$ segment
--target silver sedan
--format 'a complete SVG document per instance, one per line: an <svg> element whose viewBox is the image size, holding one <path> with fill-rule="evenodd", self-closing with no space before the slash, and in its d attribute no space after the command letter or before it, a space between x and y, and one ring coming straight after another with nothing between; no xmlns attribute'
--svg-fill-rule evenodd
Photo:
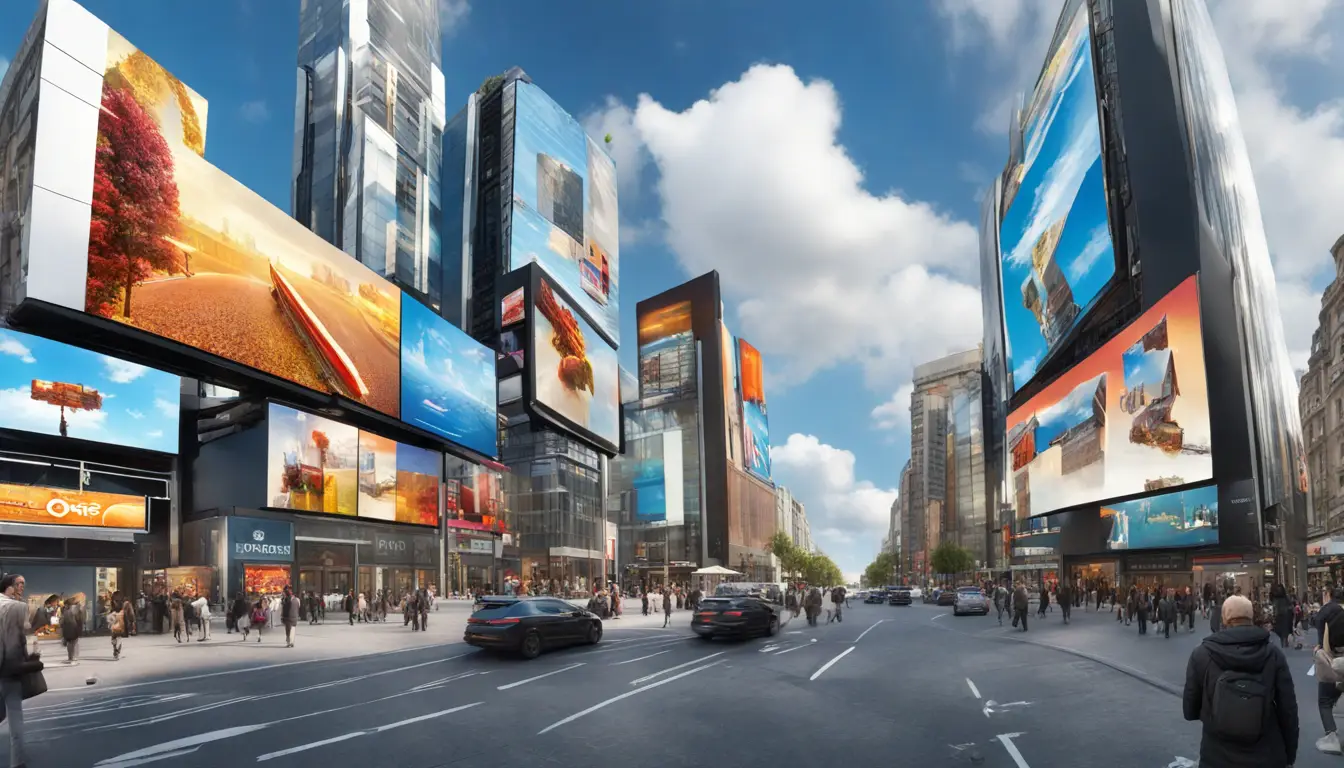
<svg viewBox="0 0 1344 768"><path fill-rule="evenodd" d="M990 608L989 600L980 589L971 587L957 589L954 605L954 615L975 614L988 615Z"/></svg>

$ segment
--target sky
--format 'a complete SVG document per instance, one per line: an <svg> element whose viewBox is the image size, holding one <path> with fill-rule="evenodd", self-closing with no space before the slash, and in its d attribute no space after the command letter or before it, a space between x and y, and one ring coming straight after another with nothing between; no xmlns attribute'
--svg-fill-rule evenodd
<svg viewBox="0 0 1344 768"><path fill-rule="evenodd" d="M979 196L1006 161L1008 111L1038 74L1063 0L867 0L837 4L778 0L764 16L757 3L687 0L648 3L440 2L445 11L443 61L450 114L486 78L517 64L599 139L610 132L621 193L621 339L635 338L634 303L713 268L721 275L729 327L760 349L765 365L774 476L806 504L815 539L847 574L857 575L879 547L909 447L908 406L913 365L974 346L982 337L976 233ZM1344 205L1344 71L1344 5L1328 0L1210 0L1237 96L1276 268L1284 329L1294 366L1304 368L1322 289L1334 275L1328 249L1341 233L1337 215ZM86 0L89 8L209 101L206 158L285 210L289 207L297 0L181 3L170 0ZM0 5L0 58L11 59L38 0L10 0ZM634 366L635 344L626 340L619 353L623 366Z"/></svg>

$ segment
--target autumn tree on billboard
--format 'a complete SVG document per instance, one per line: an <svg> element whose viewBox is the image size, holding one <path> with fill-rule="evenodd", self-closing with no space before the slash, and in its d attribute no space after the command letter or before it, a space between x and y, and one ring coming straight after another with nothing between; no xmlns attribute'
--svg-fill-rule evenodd
<svg viewBox="0 0 1344 768"><path fill-rule="evenodd" d="M147 280L154 271L182 272L182 254L167 238L175 233L179 218L179 194L174 178L174 164L169 147L152 116L139 104L129 90L104 84L99 124L89 243L86 311L111 318L119 307L122 318L131 317L133 287Z"/></svg>

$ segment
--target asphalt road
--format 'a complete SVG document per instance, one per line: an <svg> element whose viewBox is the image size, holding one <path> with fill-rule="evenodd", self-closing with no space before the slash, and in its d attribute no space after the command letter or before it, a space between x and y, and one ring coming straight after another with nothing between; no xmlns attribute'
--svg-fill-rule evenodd
<svg viewBox="0 0 1344 768"><path fill-rule="evenodd" d="M995 619L946 616L947 608L864 606L855 603L844 623L812 628L795 621L772 640L706 642L689 634L689 613L681 612L673 629L622 629L612 621L600 646L552 652L532 662L492 655L458 644L399 653L231 672L202 679L49 693L29 702L27 716L33 768L165 764L200 766L384 766L406 768L492 763L634 768L642 766L813 766L843 760L850 766L1155 766L1198 755L1198 726L1182 721L1176 697L1107 667L1054 650L980 635Z"/></svg>

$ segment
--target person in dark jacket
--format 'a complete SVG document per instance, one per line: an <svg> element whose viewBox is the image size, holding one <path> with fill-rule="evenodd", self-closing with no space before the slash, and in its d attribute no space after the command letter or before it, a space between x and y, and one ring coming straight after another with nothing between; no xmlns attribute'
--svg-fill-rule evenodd
<svg viewBox="0 0 1344 768"><path fill-rule="evenodd" d="M1254 607L1244 597L1234 596L1224 601L1222 609L1225 629L1204 639L1189 659L1183 696L1183 716L1188 721L1200 720L1203 725L1199 765L1223 768L1288 768L1295 763L1298 749L1299 726L1294 683L1283 652L1269 643L1270 632L1253 624ZM1252 743L1241 743L1220 734L1214 707L1220 676L1227 672L1241 672L1261 676L1267 689L1260 738Z"/></svg>
<svg viewBox="0 0 1344 768"><path fill-rule="evenodd" d="M1021 625L1022 631L1028 631L1029 596L1025 586L1022 582L1018 582L1013 594L1013 609L1014 615L1013 626Z"/></svg>
<svg viewBox="0 0 1344 768"><path fill-rule="evenodd" d="M1328 601L1317 614L1316 621L1318 632L1316 648L1323 646L1326 627L1329 626L1331 651L1336 656L1344 653L1344 607L1340 606L1344 599L1344 588L1336 587L1327 595ZM1341 744L1333 714L1334 707L1340 698L1341 692L1335 683L1318 681L1318 706L1320 717L1325 733L1316 743L1317 750L1329 754L1341 755Z"/></svg>

